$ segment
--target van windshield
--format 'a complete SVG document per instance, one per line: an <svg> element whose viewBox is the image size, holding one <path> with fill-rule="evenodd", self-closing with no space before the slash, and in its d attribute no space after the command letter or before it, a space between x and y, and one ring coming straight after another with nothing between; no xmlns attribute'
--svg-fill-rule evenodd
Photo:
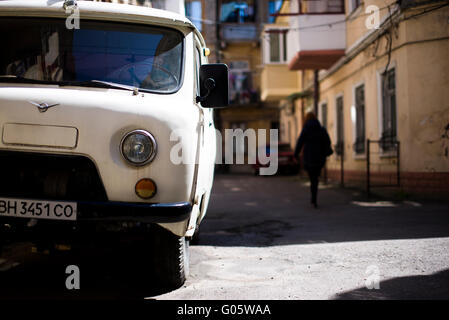
<svg viewBox="0 0 449 320"><path fill-rule="evenodd" d="M47 83L65 84L88 83L92 81L102 81L136 87L145 91L168 93L174 92L179 88L182 71L183 51L183 33L167 28L106 22L81 21L80 29L66 29L65 19L0 18L0 33L2 37L2 50L0 50L0 82L12 79L40 81Z"/></svg>

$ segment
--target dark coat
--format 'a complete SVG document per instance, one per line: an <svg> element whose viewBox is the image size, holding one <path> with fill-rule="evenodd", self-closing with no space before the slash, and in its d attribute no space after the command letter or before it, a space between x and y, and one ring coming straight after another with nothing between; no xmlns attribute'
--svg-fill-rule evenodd
<svg viewBox="0 0 449 320"><path fill-rule="evenodd" d="M303 159L306 170L312 167L317 168L321 168L325 165L327 151L330 147L331 143L327 130L323 127L321 125L319 121L315 119L306 122L302 130L297 142L295 150L295 156L298 157L300 153L302 148L304 147L304 157Z"/></svg>

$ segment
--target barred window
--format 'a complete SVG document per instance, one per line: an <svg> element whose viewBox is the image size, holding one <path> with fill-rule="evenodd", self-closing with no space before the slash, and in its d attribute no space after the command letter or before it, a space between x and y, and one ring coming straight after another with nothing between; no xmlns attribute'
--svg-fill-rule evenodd
<svg viewBox="0 0 449 320"><path fill-rule="evenodd" d="M361 154L365 152L365 102L364 85L361 85L355 88L355 107L356 111L355 128L355 133L356 135L355 140L354 149L357 154Z"/></svg>
<svg viewBox="0 0 449 320"><path fill-rule="evenodd" d="M381 138L382 144L382 149L385 151L389 151L395 149L395 143L397 139L397 132L396 109L396 102L395 69L392 69L382 74L381 85L382 83L382 134Z"/></svg>
<svg viewBox="0 0 449 320"><path fill-rule="evenodd" d="M341 96L336 99L336 109L337 137L337 143L335 148L336 152L337 155L341 155L343 154L344 142L344 111L343 100L343 96Z"/></svg>

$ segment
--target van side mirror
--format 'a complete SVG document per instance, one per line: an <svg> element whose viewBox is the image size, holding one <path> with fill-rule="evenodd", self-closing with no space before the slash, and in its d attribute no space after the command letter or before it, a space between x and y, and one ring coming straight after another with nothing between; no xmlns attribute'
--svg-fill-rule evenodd
<svg viewBox="0 0 449 320"><path fill-rule="evenodd" d="M229 101L228 90L229 86L228 81L228 69L227 65L223 64L207 64L201 66L200 71L200 97L197 97L197 102L201 102L202 106L206 108L214 108L225 107L229 105Z"/></svg>

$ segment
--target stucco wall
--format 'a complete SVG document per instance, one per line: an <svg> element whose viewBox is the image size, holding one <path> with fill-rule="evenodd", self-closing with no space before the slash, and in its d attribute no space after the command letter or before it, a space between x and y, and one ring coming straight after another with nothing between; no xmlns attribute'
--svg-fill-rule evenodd
<svg viewBox="0 0 449 320"><path fill-rule="evenodd" d="M449 37L447 23L448 9L442 9L431 14L401 22L394 32L390 66L396 69L396 92L398 139L401 143L401 172L449 172L449 133L447 129L449 124ZM366 138L376 140L380 137L381 109L381 95L379 85L379 76L386 67L388 60L386 38L382 37L348 63L320 83L321 101L328 101L328 129L334 144L336 137L336 123L335 100L338 95L343 94L344 100L345 170L365 171L366 165L366 157L355 157L352 146L354 139L354 125L351 118L351 108L354 103L354 87L361 83L365 83L365 106ZM378 163L373 170L382 171L394 170L394 159L384 158L374 155L371 162ZM332 156L328 164L329 169L340 169L340 163L336 156Z"/></svg>
<svg viewBox="0 0 449 320"><path fill-rule="evenodd" d="M261 97L262 101L278 101L297 91L300 86L301 88L301 78L299 72L289 72L287 64L266 64L263 68L261 76Z"/></svg>

